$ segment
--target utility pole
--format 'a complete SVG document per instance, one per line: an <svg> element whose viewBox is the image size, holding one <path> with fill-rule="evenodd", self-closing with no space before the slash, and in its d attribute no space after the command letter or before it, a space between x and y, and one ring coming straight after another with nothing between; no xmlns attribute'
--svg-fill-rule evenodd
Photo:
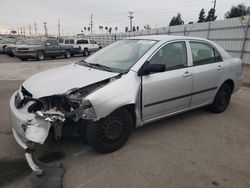
<svg viewBox="0 0 250 188"><path fill-rule="evenodd" d="M60 33L60 19L58 19L58 32L59 38L61 34Z"/></svg>
<svg viewBox="0 0 250 188"><path fill-rule="evenodd" d="M211 2L215 3L214 4L213 8L215 11L216 5L216 0L215 0Z"/></svg>
<svg viewBox="0 0 250 188"><path fill-rule="evenodd" d="M93 15L91 13L91 18L89 26L90 25L91 36L92 35L93 29L93 24L94 26L93 21Z"/></svg>
<svg viewBox="0 0 250 188"><path fill-rule="evenodd" d="M31 25L28 26L29 30L29 34L31 37Z"/></svg>
<svg viewBox="0 0 250 188"><path fill-rule="evenodd" d="M44 22L43 23L45 31L45 36L47 37L48 36L48 32L46 24L48 23Z"/></svg>
<svg viewBox="0 0 250 188"><path fill-rule="evenodd" d="M134 12L129 11L129 16L128 16L130 20L130 32L132 32L132 26L133 28L132 20L134 17L133 16Z"/></svg>
<svg viewBox="0 0 250 188"><path fill-rule="evenodd" d="M37 37L37 26L36 22L34 24L35 34Z"/></svg>
<svg viewBox="0 0 250 188"><path fill-rule="evenodd" d="M26 35L25 26L23 26L23 31L24 37Z"/></svg>

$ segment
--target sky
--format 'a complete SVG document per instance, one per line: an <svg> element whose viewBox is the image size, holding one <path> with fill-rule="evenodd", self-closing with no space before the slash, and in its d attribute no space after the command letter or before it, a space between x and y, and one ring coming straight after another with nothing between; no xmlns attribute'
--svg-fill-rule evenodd
<svg viewBox="0 0 250 188"><path fill-rule="evenodd" d="M90 0L11 0L0 0L0 32L5 33L11 30L25 27L26 34L29 34L28 29L30 24L32 34L34 34L34 24L37 24L38 33L42 34L44 33L43 22L47 22L48 33L54 35L58 34L58 19L60 19L61 29L61 34L66 35L74 35L81 32L84 27L89 27L90 19L90 15L93 14L93 22L94 24L93 33L100 33L99 26L116 28L114 27L118 27L118 32L123 32L125 27L129 25L128 11L133 11L134 13L133 25L138 26L142 29L144 25L149 25L153 28L169 26L168 25L172 17L180 12L185 23L192 21L197 22L200 10L204 7L206 14L213 5L213 0L177 0L173 1L167 0ZM241 2L250 7L250 0L217 0L216 7L217 20L224 19L224 14L230 9L232 5L237 5Z"/></svg>

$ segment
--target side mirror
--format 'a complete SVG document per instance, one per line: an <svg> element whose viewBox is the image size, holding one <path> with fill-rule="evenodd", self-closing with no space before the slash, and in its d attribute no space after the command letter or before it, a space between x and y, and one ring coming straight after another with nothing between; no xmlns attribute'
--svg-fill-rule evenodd
<svg viewBox="0 0 250 188"><path fill-rule="evenodd" d="M166 71L166 66L163 64L145 64L140 70L138 73L139 76L148 75L151 73L157 73Z"/></svg>
<svg viewBox="0 0 250 188"><path fill-rule="evenodd" d="M50 46L50 43L48 42L47 41L46 46Z"/></svg>

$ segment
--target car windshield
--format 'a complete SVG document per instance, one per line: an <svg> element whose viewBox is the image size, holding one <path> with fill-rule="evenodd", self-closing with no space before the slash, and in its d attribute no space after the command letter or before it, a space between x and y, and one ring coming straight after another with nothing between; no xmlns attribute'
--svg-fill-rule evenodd
<svg viewBox="0 0 250 188"><path fill-rule="evenodd" d="M108 46L87 58L86 60L85 58L85 63L91 64L95 64L103 66L108 67L119 72L124 72L128 70L131 67L156 43L156 41L152 40L123 40L114 43Z"/></svg>
<svg viewBox="0 0 250 188"><path fill-rule="evenodd" d="M29 45L41 45L43 43L42 40L36 39L30 39L26 40L26 43Z"/></svg>

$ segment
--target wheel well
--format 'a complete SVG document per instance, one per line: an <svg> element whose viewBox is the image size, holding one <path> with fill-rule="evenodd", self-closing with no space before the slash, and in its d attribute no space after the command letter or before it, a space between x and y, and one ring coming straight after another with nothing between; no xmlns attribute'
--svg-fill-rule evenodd
<svg viewBox="0 0 250 188"><path fill-rule="evenodd" d="M135 105L134 104L131 104L123 106L120 108L126 108L128 110L131 115L133 122L133 127L137 126L136 125L136 118L135 109Z"/></svg>
<svg viewBox="0 0 250 188"><path fill-rule="evenodd" d="M226 83L230 85L232 92L234 91L234 84L233 80L229 79L227 80L222 84Z"/></svg>
<svg viewBox="0 0 250 188"><path fill-rule="evenodd" d="M39 50L36 51L38 52L40 51L44 53L44 50L39 49Z"/></svg>

